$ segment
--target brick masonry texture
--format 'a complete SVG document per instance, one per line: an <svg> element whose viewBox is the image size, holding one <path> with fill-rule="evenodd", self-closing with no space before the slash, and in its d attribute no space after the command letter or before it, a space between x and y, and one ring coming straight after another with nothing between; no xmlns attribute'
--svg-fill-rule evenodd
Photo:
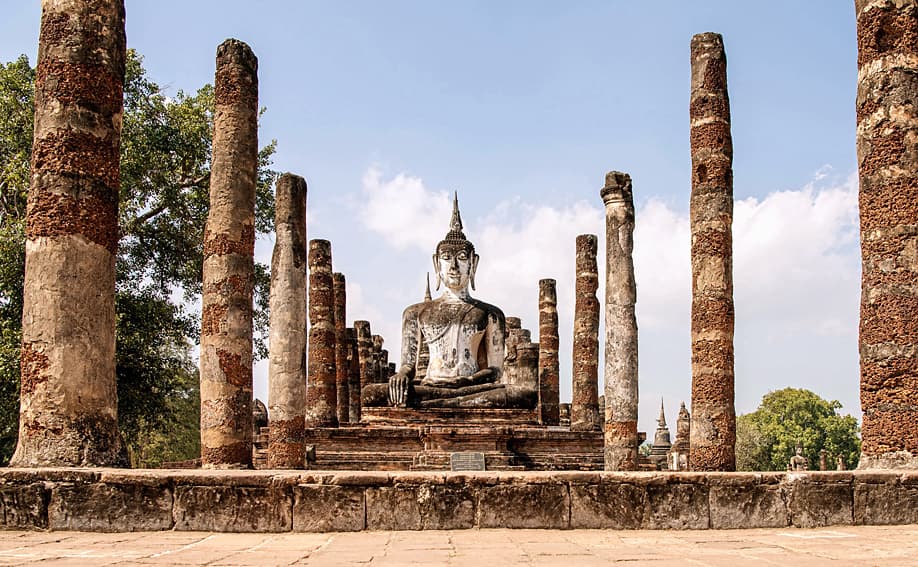
<svg viewBox="0 0 918 567"><path fill-rule="evenodd" d="M704 471L729 471L735 468L734 350L734 317L732 263L732 217L733 213L732 146L726 72L726 58L722 37L714 32L694 35L691 42L691 62L690 141L692 161L692 189L690 201L692 286L691 340L692 344L692 380L690 452L690 469Z"/></svg>

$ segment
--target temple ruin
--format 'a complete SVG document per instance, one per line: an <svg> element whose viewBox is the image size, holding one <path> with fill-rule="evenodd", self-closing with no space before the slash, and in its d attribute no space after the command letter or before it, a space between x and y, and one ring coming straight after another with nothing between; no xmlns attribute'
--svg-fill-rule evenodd
<svg viewBox="0 0 918 567"><path fill-rule="evenodd" d="M258 61L247 44L230 38L217 48L210 208L203 241L200 377L201 391L201 451L200 472L112 470L128 464L118 431L114 352L114 263L118 237L119 144L125 58L124 7L120 0L44 0L36 81L35 126L28 208L19 441L10 470L0 470L0 526L11 529L314 531L377 529L450 529L480 527L696 529L918 523L913 470L918 467L918 348L918 303L916 299L916 123L918 5L890 0L857 0L858 60L857 137L863 265L860 334L863 443L860 468L893 470L849 471L829 471L825 452L813 472L799 446L787 472L735 473L732 241L732 145L723 38L715 33L696 34L691 41L690 145L691 149L692 411L681 405L672 442L662 402L649 455L639 455L637 319L633 250L635 219L632 180L627 173L609 172L600 193L605 208L604 396L598 398L599 301L596 235L579 235L575 244L576 301L570 410L559 399L557 280L544 278L531 288L539 306L537 343L521 319L473 296L478 263L492 260L465 235L457 194L440 242L431 242L435 287L404 311L401 336L384 339L364 319L348 324L345 275L333 271L331 241L306 238L306 181L289 173L276 180L275 250L271 260L269 407L252 400L252 323L255 184L257 168ZM212 470L254 468L297 469L267 473ZM542 475L519 471L562 471Z"/></svg>

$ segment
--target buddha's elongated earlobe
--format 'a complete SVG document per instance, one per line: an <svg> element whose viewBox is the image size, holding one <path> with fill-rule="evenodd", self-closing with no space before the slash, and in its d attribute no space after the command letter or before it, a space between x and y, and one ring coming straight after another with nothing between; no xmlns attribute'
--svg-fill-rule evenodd
<svg viewBox="0 0 918 567"><path fill-rule="evenodd" d="M432 260L435 274L436 274L436 282L435 291L439 290L441 284L440 269L438 261L438 257L436 253L432 256Z"/></svg>
<svg viewBox="0 0 918 567"><path fill-rule="evenodd" d="M469 281L472 290L475 290L475 275L479 259L479 255L475 254L474 253L470 267Z"/></svg>

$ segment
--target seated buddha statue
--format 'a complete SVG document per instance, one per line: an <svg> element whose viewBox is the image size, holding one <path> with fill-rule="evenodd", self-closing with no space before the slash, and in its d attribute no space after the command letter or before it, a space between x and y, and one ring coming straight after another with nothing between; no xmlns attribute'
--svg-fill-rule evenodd
<svg viewBox="0 0 918 567"><path fill-rule="evenodd" d="M385 384L368 384L362 391L363 404L367 406L501 408L534 408L537 398L536 388L507 383L502 372L505 349L505 316L499 308L471 297L468 288L475 289L474 279L479 260L473 245L464 235L457 199L455 196L450 228L443 240L439 242L432 257L436 279L436 289L446 288L440 297L409 306L403 313L400 364L396 374ZM421 379L417 375L419 353L422 342L427 345L429 356L425 375Z"/></svg>

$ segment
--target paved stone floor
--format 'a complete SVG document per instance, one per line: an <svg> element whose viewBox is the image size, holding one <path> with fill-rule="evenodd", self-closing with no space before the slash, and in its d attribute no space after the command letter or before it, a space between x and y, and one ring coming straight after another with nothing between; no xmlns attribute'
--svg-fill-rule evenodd
<svg viewBox="0 0 918 567"><path fill-rule="evenodd" d="M201 532L159 532L106 534L74 532L0 532L0 565L260 565L448 565L482 567L510 565L556 565L564 567L606 566L611 564L692 566L783 565L877 565L888 566L918 565L918 525L878 527L840 527L816 529L766 529L721 531L485 530L311 534L221 534Z"/></svg>

